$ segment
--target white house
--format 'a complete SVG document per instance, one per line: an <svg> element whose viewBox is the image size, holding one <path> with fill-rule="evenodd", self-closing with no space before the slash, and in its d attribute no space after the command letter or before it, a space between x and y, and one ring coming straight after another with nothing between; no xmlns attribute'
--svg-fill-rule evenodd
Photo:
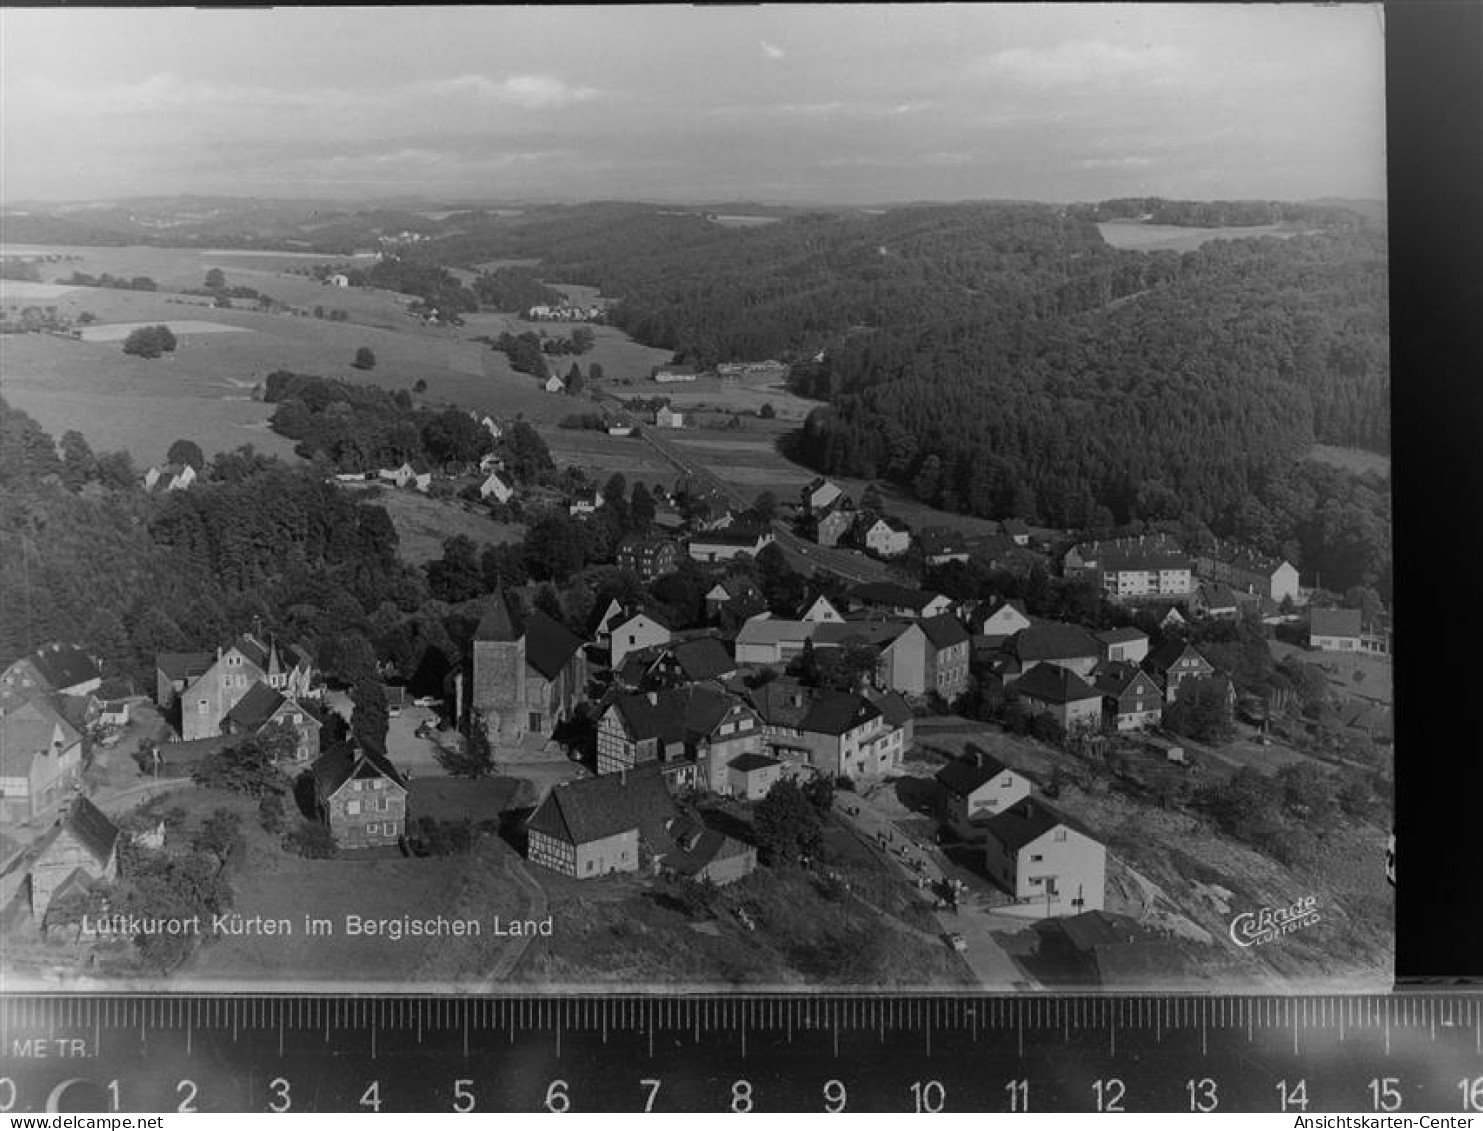
<svg viewBox="0 0 1483 1131"><path fill-rule="evenodd" d="M845 618L827 598L821 594L812 601L803 612L800 619L805 622L814 623L843 623Z"/></svg>
<svg viewBox="0 0 1483 1131"><path fill-rule="evenodd" d="M1044 910L1045 917L1066 916L1103 909L1105 896L1106 848L1066 816L1034 797L1026 797L987 820L982 827L986 833L985 858L988 874L1026 906Z"/></svg>
<svg viewBox="0 0 1483 1131"><path fill-rule="evenodd" d="M879 516L865 529L864 540L867 549L881 557L893 557L906 553L911 543L910 529L903 523L888 516Z"/></svg>
<svg viewBox="0 0 1483 1131"><path fill-rule="evenodd" d="M497 503L504 504L508 503L514 494L513 488L508 484L496 472L491 472L480 486L479 491L480 497L484 499L494 498Z"/></svg>
<svg viewBox="0 0 1483 1131"><path fill-rule="evenodd" d="M624 659L629 653L657 645L669 643L673 635L670 627L649 613L638 611L610 623L610 662L613 669L621 667Z"/></svg>
<svg viewBox="0 0 1483 1131"><path fill-rule="evenodd" d="M378 478L383 481L389 482L400 488L406 486L416 475L410 463L404 462L401 466L394 469L380 469L377 474Z"/></svg>
<svg viewBox="0 0 1483 1131"><path fill-rule="evenodd" d="M561 394L567 392L565 382L558 376L553 374L547 378L544 384L544 389L547 393L556 394Z"/></svg>
<svg viewBox="0 0 1483 1131"><path fill-rule="evenodd" d="M944 814L948 823L963 837L972 838L982 834L981 822L993 817L1029 796L1032 790L1031 781L978 748L970 746L963 757L952 762L937 773L936 779L943 790Z"/></svg>
<svg viewBox="0 0 1483 1131"><path fill-rule="evenodd" d="M684 427L684 414L673 411L668 405L662 405L654 412L654 423L657 427L678 429Z"/></svg>

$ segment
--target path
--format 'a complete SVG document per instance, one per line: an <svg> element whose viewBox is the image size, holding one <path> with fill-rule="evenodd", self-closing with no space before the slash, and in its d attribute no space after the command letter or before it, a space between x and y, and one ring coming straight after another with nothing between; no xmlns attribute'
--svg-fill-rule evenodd
<svg viewBox="0 0 1483 1131"><path fill-rule="evenodd" d="M479 989L488 994L506 987L510 975L525 955L532 940L532 936L518 936L511 939ZM516 880L530 892L531 901L524 917L537 921L545 918L549 910L549 902L545 891L534 877L530 875L524 864L512 854L506 854L503 858L503 866L507 874Z"/></svg>

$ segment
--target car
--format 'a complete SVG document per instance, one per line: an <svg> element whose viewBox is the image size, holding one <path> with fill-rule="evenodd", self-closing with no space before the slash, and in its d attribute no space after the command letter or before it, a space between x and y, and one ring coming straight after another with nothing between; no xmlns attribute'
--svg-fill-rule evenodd
<svg viewBox="0 0 1483 1131"><path fill-rule="evenodd" d="M435 697L429 696L424 696L413 699L413 705L420 708L435 708L441 705L441 700Z"/></svg>
<svg viewBox="0 0 1483 1131"><path fill-rule="evenodd" d="M388 716L393 719L401 717L402 709L400 706L393 705L388 708Z"/></svg>
<svg viewBox="0 0 1483 1131"><path fill-rule="evenodd" d="M957 952L965 952L967 949L967 942L963 935L959 933L953 933L948 935L948 941L953 950Z"/></svg>

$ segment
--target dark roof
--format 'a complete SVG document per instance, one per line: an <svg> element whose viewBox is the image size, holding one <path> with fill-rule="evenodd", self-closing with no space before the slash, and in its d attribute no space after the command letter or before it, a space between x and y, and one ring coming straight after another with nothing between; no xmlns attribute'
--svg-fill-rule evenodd
<svg viewBox="0 0 1483 1131"><path fill-rule="evenodd" d="M259 679L223 718L223 723L230 723L248 732L254 732L268 722L285 701L285 696Z"/></svg>
<svg viewBox="0 0 1483 1131"><path fill-rule="evenodd" d="M780 765L778 760L761 754L753 753L744 753L731 760L727 768L747 773Z"/></svg>
<svg viewBox="0 0 1483 1131"><path fill-rule="evenodd" d="M782 678L773 680L751 690L748 696L754 708L767 724L792 728L796 729L811 707L812 692L793 679Z"/></svg>
<svg viewBox="0 0 1483 1131"><path fill-rule="evenodd" d="M850 619L843 622L818 622L811 639L815 648L826 647L842 647L851 643L871 647L880 647L896 639L910 627L910 623L897 620L862 620Z"/></svg>
<svg viewBox="0 0 1483 1131"><path fill-rule="evenodd" d="M1016 851L1058 825L1064 825L1097 840L1086 828L1063 813L1037 798L1026 797L984 822L984 828L1009 851Z"/></svg>
<svg viewBox="0 0 1483 1131"><path fill-rule="evenodd" d="M1139 548L1113 549L1103 553L1098 563L1099 568L1105 571L1181 570L1191 568L1191 558L1181 551L1154 547Z"/></svg>
<svg viewBox="0 0 1483 1131"><path fill-rule="evenodd" d="M359 778L386 777L406 789L406 781L389 760L352 740L337 744L311 764L310 770L325 796L331 795L353 776Z"/></svg>
<svg viewBox="0 0 1483 1131"><path fill-rule="evenodd" d="M868 694L871 700L881 712L887 723L893 727L898 727L914 719L914 714L904 698L894 690L889 692Z"/></svg>
<svg viewBox="0 0 1483 1131"><path fill-rule="evenodd" d="M799 729L808 732L839 736L869 720L880 715L879 709L867 699L851 693L835 691L826 691L818 694L798 724Z"/></svg>
<svg viewBox="0 0 1483 1131"><path fill-rule="evenodd" d="M1141 639L1147 639L1147 634L1132 626L1125 626L1101 632L1095 634L1095 638L1103 644L1110 645L1134 642Z"/></svg>
<svg viewBox="0 0 1483 1131"><path fill-rule="evenodd" d="M525 634L524 618L507 593L500 589L493 596L476 629L474 641L513 642Z"/></svg>
<svg viewBox="0 0 1483 1131"><path fill-rule="evenodd" d="M622 696L614 702L633 740L660 739L665 745L701 738L710 734L730 710L741 702L729 694L702 685L690 685L665 691Z"/></svg>
<svg viewBox="0 0 1483 1131"><path fill-rule="evenodd" d="M961 532L942 526L925 527L918 532L918 539L922 549L928 556L955 553L967 554L967 545L965 537Z"/></svg>
<svg viewBox="0 0 1483 1131"><path fill-rule="evenodd" d="M540 610L536 610L528 618L525 625L527 663L548 680L554 680L580 648L582 641L562 624Z"/></svg>
<svg viewBox="0 0 1483 1131"><path fill-rule="evenodd" d="M692 536L691 543L737 546L754 546L764 532L745 524L733 524L728 527L697 533Z"/></svg>
<svg viewBox="0 0 1483 1131"><path fill-rule="evenodd" d="M84 797L79 797L73 804L65 819L64 826L91 855L101 863L106 863L114 849L119 833L117 826L90 801Z"/></svg>
<svg viewBox="0 0 1483 1131"><path fill-rule="evenodd" d="M1200 986L1204 983L1198 970L1193 967L1186 952L1170 942L1145 940L1098 944L1091 950L1101 986L1120 989L1130 988L1163 989Z"/></svg>
<svg viewBox="0 0 1483 1131"><path fill-rule="evenodd" d="M949 792L965 797L1009 768L987 753L972 747L972 752L948 764L934 776Z"/></svg>
<svg viewBox="0 0 1483 1131"><path fill-rule="evenodd" d="M1006 535L1029 534L1029 528L1027 524L1024 520L1017 518L1010 518L1000 522L1001 529Z"/></svg>
<svg viewBox="0 0 1483 1131"><path fill-rule="evenodd" d="M1087 630L1079 625L1050 621L1042 621L1020 630L1011 637L1010 648L1021 661L1062 659L1100 656L1101 649L1097 639Z"/></svg>
<svg viewBox="0 0 1483 1131"><path fill-rule="evenodd" d="M867 603L919 609L924 608L936 598L936 594L908 588L891 582L873 582L857 586L853 591L854 596Z"/></svg>
<svg viewBox="0 0 1483 1131"><path fill-rule="evenodd" d="M717 637L703 637L677 643L672 646L672 652L684 676L693 681L716 678L736 670L737 665L723 643Z"/></svg>
<svg viewBox="0 0 1483 1131"><path fill-rule="evenodd" d="M1310 613L1310 635L1345 637L1357 637L1361 635L1362 627L1362 610L1355 608L1313 608Z"/></svg>
<svg viewBox="0 0 1483 1131"><path fill-rule="evenodd" d="M1062 704L1100 697L1099 693L1077 674L1069 669L1048 662L1038 664L1016 682L1015 689L1020 695L1052 703Z"/></svg>
<svg viewBox="0 0 1483 1131"><path fill-rule="evenodd" d="M100 674L99 662L77 645L53 642L41 646L30 657L33 664L41 676L56 690L61 690L99 678Z"/></svg>
<svg viewBox="0 0 1483 1131"><path fill-rule="evenodd" d="M1118 697L1125 693L1140 676L1149 681L1157 691L1157 686L1143 669L1131 661L1114 661L1100 666L1095 675L1094 687L1103 694Z"/></svg>
<svg viewBox="0 0 1483 1131"><path fill-rule="evenodd" d="M622 773L601 775L557 784L527 820L527 830L545 834L574 845L588 843L637 828L642 838L652 846L664 846L667 839L666 824L678 813L656 762Z"/></svg>
<svg viewBox="0 0 1483 1131"><path fill-rule="evenodd" d="M1147 938L1149 934L1130 916L1098 910L1094 910L1067 917L1050 920L1046 927L1053 927L1064 933L1071 945L1079 950L1090 951L1099 945L1123 944Z"/></svg>
<svg viewBox="0 0 1483 1131"><path fill-rule="evenodd" d="M1187 651L1192 652L1213 670L1214 665L1202 654L1196 646L1180 639L1176 638L1170 640L1149 655L1146 662L1150 669L1160 672L1167 672Z"/></svg>
<svg viewBox="0 0 1483 1131"><path fill-rule="evenodd" d="M712 828L697 826L683 817L676 817L670 821L667 831L672 845L663 855L663 862L666 867L684 875L696 875L717 860L742 855L750 851L748 846Z"/></svg>
<svg viewBox="0 0 1483 1131"><path fill-rule="evenodd" d="M946 612L936 616L924 619L920 623L923 631L932 645L939 650L968 642L972 638L956 617Z"/></svg>

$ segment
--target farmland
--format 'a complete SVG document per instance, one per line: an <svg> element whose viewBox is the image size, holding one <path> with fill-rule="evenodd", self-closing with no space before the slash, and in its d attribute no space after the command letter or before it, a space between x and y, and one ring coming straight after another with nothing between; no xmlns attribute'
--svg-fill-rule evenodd
<svg viewBox="0 0 1483 1131"><path fill-rule="evenodd" d="M1138 251L1191 251L1215 239L1252 239L1265 236L1286 238L1305 233L1304 227L1285 224L1227 227L1198 227L1144 223L1133 221L1110 221L1097 224L1104 240L1114 248Z"/></svg>
<svg viewBox="0 0 1483 1131"><path fill-rule="evenodd" d="M412 490L376 487L367 489L368 499L386 510L397 532L399 555L410 564L417 565L442 557L442 542L457 535L464 535L479 545L494 545L520 540L525 534L521 525L495 522L475 504L467 504L458 500L436 500Z"/></svg>

